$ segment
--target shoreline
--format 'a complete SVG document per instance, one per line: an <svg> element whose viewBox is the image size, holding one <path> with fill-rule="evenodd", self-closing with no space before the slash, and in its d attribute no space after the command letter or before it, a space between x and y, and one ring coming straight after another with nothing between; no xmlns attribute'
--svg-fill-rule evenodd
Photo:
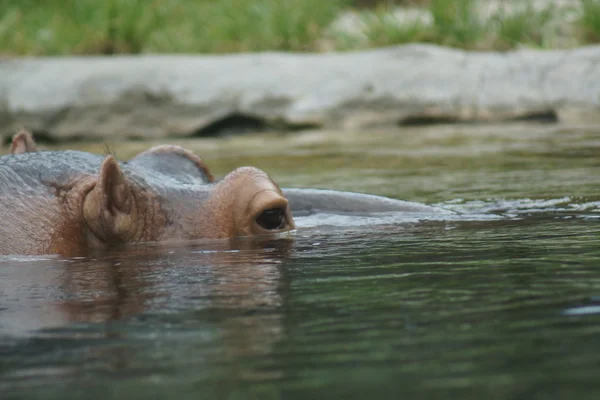
<svg viewBox="0 0 600 400"><path fill-rule="evenodd" d="M367 50L339 53L279 53L275 52L220 55L161 55L18 58L0 59L0 133L5 141L22 126L53 141L117 139L121 138L138 139L221 135L243 131L326 129L359 130L451 123L532 121L571 125L600 123L600 46L589 46L566 50L517 50L509 52L473 52L433 45L414 44Z"/></svg>

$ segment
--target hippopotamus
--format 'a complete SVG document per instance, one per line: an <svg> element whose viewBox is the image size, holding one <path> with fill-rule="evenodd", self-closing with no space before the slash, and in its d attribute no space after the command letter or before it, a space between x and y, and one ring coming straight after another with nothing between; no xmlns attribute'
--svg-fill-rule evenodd
<svg viewBox="0 0 600 400"><path fill-rule="evenodd" d="M250 167L237 168L217 183L200 157L180 147L167 145L155 147L138 155L126 163L120 163L112 155L102 156L73 150L55 151L36 151L30 135L17 134L12 146L13 154L0 157L0 213L3 222L0 226L0 254L16 254L81 253L89 249L141 242L204 238L221 238L286 232L295 228L288 203L277 184L263 171Z"/></svg>
<svg viewBox="0 0 600 400"><path fill-rule="evenodd" d="M280 188L264 171L251 167L239 167L217 182L204 161L191 151L172 145L157 146L139 154L127 162L118 162L112 154L104 156L73 150L37 151L32 135L22 130L12 139L11 154L0 157L0 215L3 221L0 225L0 254L80 254L90 250L143 242L195 239L221 239L242 236L281 234L296 229L292 213L323 212L371 212L392 211L415 212L438 212L434 207L377 196L356 193L311 189Z"/></svg>

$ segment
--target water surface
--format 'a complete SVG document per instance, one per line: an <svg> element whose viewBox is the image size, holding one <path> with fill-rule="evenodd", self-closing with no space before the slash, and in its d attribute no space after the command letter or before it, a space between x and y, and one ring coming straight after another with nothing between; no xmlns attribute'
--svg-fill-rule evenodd
<svg viewBox="0 0 600 400"><path fill-rule="evenodd" d="M0 399L142 398L343 398L509 399L600 399L600 131L537 125L508 126L446 126L389 132L272 134L224 139L175 141L202 154L217 176L246 163L268 170L282 186L319 187L359 191L430 203L459 211L459 216L431 218L389 214L361 217L316 215L297 218L298 232L288 237L141 246L82 258L4 256L0 258ZM116 153L124 159L148 147L146 143L115 144ZM88 145L92 151L101 152L100 146Z"/></svg>

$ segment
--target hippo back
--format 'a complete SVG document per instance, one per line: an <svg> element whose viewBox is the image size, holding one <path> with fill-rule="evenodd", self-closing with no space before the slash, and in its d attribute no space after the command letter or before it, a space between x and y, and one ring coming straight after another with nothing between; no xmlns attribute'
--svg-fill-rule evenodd
<svg viewBox="0 0 600 400"><path fill-rule="evenodd" d="M199 167L198 163L177 152L161 151L156 152L148 151L141 154L123 164L123 171L140 186L150 188L164 199L188 195L192 193L199 198L205 198L212 187L212 176L208 175L206 171Z"/></svg>
<svg viewBox="0 0 600 400"><path fill-rule="evenodd" d="M130 161L126 163L126 169L137 172L141 174L145 173L151 176L158 174L163 177L167 177L181 185L201 185L210 183L211 179L203 169L199 168L197 163L179 153L163 151L161 152L145 152L137 156Z"/></svg>
<svg viewBox="0 0 600 400"><path fill-rule="evenodd" d="M83 175L96 175L103 160L103 156L78 151L66 150L64 151L42 151L0 156L0 195L29 194L39 194L47 192L48 187L67 184L76 178Z"/></svg>

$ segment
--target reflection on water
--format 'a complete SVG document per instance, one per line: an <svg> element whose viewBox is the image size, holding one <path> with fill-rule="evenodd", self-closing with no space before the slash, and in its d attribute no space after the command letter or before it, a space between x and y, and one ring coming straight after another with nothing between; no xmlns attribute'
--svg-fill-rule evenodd
<svg viewBox="0 0 600 400"><path fill-rule="evenodd" d="M424 139L409 135L383 143L371 138L370 151L406 157L406 147L425 158L422 162L394 161L403 168L388 188L372 183L367 175L391 176L391 157L369 162L369 170L358 169L354 142L338 143L322 161L313 153L309 168L320 173L300 183L330 182L332 187L377 192L413 193L403 199L418 200L433 192L431 201L460 213L442 218L393 214L360 217L316 215L297 218L299 228L293 237L147 245L80 258L42 257L2 257L0 266L0 398L102 398L348 398L591 399L599 398L600 326L600 157L600 134L576 132L560 137L553 131L513 132L512 136L468 130L464 133L424 130ZM302 172L289 169L276 141L269 157L274 166L260 165L288 182ZM302 154L315 139L310 133L289 150ZM429 168L446 157L447 163L437 175ZM438 144L433 148L422 147L427 140ZM231 163L226 154L220 163Z"/></svg>

